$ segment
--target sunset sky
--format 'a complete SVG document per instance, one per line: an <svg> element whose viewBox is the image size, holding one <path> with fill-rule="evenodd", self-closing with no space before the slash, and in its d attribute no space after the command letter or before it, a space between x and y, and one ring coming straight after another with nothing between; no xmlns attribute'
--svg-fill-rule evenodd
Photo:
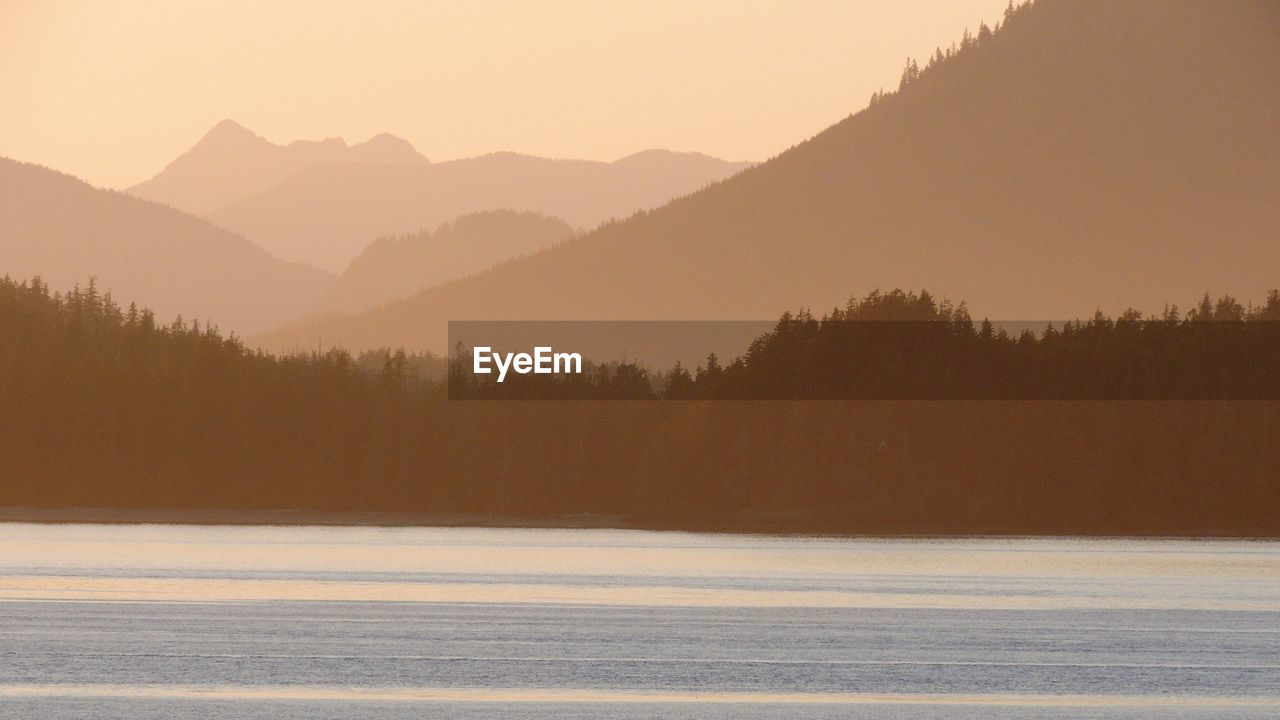
<svg viewBox="0 0 1280 720"><path fill-rule="evenodd" d="M434 161L506 149L546 156L610 160L650 147L702 151L732 160L768 158L865 105L872 90L894 87L906 56L924 57L983 20L995 23L1008 0L730 0L631 2L572 0L444 2L401 0L344 4L285 0L267 3L232 0L147 1L0 0L0 155L45 164L107 187L124 187L151 176L221 119L233 118L275 142L340 136L352 142L386 131L408 139Z"/></svg>

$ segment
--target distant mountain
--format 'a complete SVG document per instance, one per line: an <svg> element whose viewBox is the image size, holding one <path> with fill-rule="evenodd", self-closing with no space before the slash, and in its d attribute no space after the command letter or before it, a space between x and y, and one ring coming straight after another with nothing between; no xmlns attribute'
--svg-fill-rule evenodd
<svg viewBox="0 0 1280 720"><path fill-rule="evenodd" d="M340 270L373 238L407 233L437 226L464 214L499 209L538 212L562 218L576 227L592 227L612 218L624 218L641 209L651 208L746 169L750 163L730 163L700 154L651 150L610 163L546 159L510 153L498 153L475 158L425 165L320 164L309 167L264 191L208 214L209 220L245 235L282 257L310 262L329 269Z"/></svg>
<svg viewBox="0 0 1280 720"><path fill-rule="evenodd" d="M425 288L482 271L498 263L546 248L571 236L574 230L562 220L535 213L500 210L466 215L437 228L395 238L381 238L368 245L339 277L333 288L316 307L321 311L350 311L366 309L413 294Z"/></svg>
<svg viewBox="0 0 1280 720"><path fill-rule="evenodd" d="M907 67L902 88L770 161L650 213L604 227L535 255L366 313L289 326L264 338L271 347L324 334L354 347L384 344L442 348L446 319L635 318L769 318L800 303L819 312L876 287L926 288L970 301L974 313L1004 320L1090 316L1094 309L1132 306L1158 313L1167 299L1231 287L1260 303L1280 270L1280 5L1262 0L1082 3L1074 0L1041 0L1012 11L994 33L985 28L933 62Z"/></svg>
<svg viewBox="0 0 1280 720"><path fill-rule="evenodd" d="M111 291L115 299L125 305L132 301L152 307L160 320L169 321L180 313L186 319L211 320L225 331L244 333L263 330L298 315L311 306L334 279L316 268L278 259L239 236L174 209L112 191L97 189L69 175L0 157L0 273L23 279L39 275L55 290L66 290L96 275L100 291Z"/></svg>
<svg viewBox="0 0 1280 720"><path fill-rule="evenodd" d="M357 163L379 165L424 165L429 162L406 141L388 134L380 134L363 143L349 145L341 139L331 138L319 141L298 141L285 145L274 144L231 120L224 120L207 133L196 145L173 161L156 176L127 190L130 195L162 203L196 215L204 215L218 208L264 190L302 169L323 163Z"/></svg>

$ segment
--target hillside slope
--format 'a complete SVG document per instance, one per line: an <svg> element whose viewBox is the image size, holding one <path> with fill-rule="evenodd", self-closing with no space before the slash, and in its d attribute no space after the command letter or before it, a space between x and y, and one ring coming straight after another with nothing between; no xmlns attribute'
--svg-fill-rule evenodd
<svg viewBox="0 0 1280 720"><path fill-rule="evenodd" d="M318 311L347 311L368 309L435 285L482 271L498 263L546 248L571 236L574 230L564 221L535 213L498 210L466 215L435 229L393 238L381 238L369 244L338 278L332 290L325 295L317 306Z"/></svg>
<svg viewBox="0 0 1280 720"><path fill-rule="evenodd" d="M1014 12L995 35L985 32L893 93L776 158L665 207L600 229L543 253L364 314L290 326L263 338L272 346L324 335L353 347L387 344L439 348L447 319L594 318L768 318L799 303L821 310L875 287L926 287L968 301L979 316L1026 319L1085 315L1099 307L1161 310L1165 299L1231 287L1260 302L1280 266L1280 11L1280 4L1263 0L1080 3L1069 0L1043 0Z"/></svg>
<svg viewBox="0 0 1280 720"><path fill-rule="evenodd" d="M0 274L22 279L40 275L54 290L66 290L96 275L99 291L110 291L123 305L133 301L155 308L159 319L167 322L180 313L187 319L211 320L225 331L247 333L266 329L303 313L333 281L333 277L313 267L281 261L239 236L174 209L112 191L97 189L71 176L0 157Z"/></svg>

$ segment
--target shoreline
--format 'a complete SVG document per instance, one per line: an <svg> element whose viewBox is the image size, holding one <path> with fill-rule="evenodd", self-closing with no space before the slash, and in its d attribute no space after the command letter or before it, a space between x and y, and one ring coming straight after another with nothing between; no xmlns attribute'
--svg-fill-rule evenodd
<svg viewBox="0 0 1280 720"><path fill-rule="evenodd" d="M467 514L374 511L254 510L208 510L0 507L0 523L60 525L160 525L317 527L537 529L572 530L613 530L861 539L959 539L1050 538L1280 541L1280 535L1257 532L1159 533L1082 528L1076 531L1001 531L992 527L965 533L949 528L889 531L880 527L861 532L842 530L830 522L805 522L797 518L759 517L722 518L712 522L696 523L644 522L618 515L580 515L539 518Z"/></svg>

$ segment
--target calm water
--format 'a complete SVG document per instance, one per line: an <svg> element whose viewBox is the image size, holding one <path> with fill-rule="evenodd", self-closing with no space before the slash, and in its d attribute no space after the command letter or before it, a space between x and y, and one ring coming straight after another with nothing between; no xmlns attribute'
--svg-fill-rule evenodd
<svg viewBox="0 0 1280 720"><path fill-rule="evenodd" d="M588 530L302 528L0 524L0 718L563 718L1045 718L1272 718L1280 716L1280 543L1029 539L920 541L797 539Z"/></svg>

